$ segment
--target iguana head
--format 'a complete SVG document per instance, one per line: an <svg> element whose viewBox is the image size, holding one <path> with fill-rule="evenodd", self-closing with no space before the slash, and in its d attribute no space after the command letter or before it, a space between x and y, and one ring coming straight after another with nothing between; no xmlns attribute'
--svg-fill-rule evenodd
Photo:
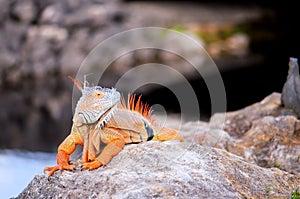
<svg viewBox="0 0 300 199"><path fill-rule="evenodd" d="M73 121L76 126L80 126L84 124L97 124L97 127L102 127L112 116L120 100L120 93L114 88L103 88L99 86L87 87L89 86L85 86L81 89L82 95L78 102L76 106L75 113L73 117Z"/></svg>

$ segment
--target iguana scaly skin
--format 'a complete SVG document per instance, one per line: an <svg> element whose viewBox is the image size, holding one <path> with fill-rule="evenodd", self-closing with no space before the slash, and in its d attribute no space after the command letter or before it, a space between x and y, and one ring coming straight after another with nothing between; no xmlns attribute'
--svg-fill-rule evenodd
<svg viewBox="0 0 300 199"><path fill-rule="evenodd" d="M51 167L46 167L45 170L50 171L48 174L49 178L56 170L73 170L75 165L69 164L70 156L74 151L77 145L83 146L82 160L83 164L81 168L93 170L109 163L113 156L117 155L123 148L125 144L139 143L154 140L164 141L169 140L178 140L183 141L183 137L176 130L165 128L161 128L153 122L151 115L151 111L148 105L143 104L140 97L136 100L134 95L128 95L128 99L126 103L123 97L121 101L120 93L116 89L102 88L99 86L88 87L85 81L83 88L77 81L73 79L74 84L81 90L82 95L77 104L73 118L73 123L71 132L59 146L57 156L57 166ZM100 142L107 144L100 154Z"/></svg>

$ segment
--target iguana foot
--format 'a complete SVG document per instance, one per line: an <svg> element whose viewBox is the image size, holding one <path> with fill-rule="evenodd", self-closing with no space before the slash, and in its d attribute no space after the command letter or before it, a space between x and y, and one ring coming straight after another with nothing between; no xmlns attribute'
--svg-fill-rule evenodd
<svg viewBox="0 0 300 199"><path fill-rule="evenodd" d="M103 165L103 164L96 159L91 162L84 163L82 166L83 169L87 169L91 170L96 169Z"/></svg>
<svg viewBox="0 0 300 199"><path fill-rule="evenodd" d="M47 171L51 171L48 173L48 177L50 177L55 171L60 170L72 170L74 169L74 165L66 164L62 164L52 167L47 167L43 170Z"/></svg>

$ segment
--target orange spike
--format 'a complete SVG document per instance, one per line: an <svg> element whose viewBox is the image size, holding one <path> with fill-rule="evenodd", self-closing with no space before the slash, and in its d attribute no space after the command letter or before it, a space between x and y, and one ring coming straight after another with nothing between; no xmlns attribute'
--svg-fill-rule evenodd
<svg viewBox="0 0 300 199"><path fill-rule="evenodd" d="M74 84L79 90L82 90L83 89L81 84L79 84L81 83L77 81L77 80L70 76L67 76Z"/></svg>
<svg viewBox="0 0 300 199"><path fill-rule="evenodd" d="M135 105L135 111L140 112L141 112L143 105L144 104L141 104L141 94L138 98L138 99ZM140 108L141 105L141 109Z"/></svg>
<svg viewBox="0 0 300 199"><path fill-rule="evenodd" d="M136 99L136 95L134 94L130 94L129 92L128 96L127 103L126 103L123 95L122 94L121 101L119 104L119 108L128 109L128 110L140 113L141 115L147 119L151 119L149 120L152 121L151 116L151 109L149 105L147 104L142 103L141 98L141 96L138 97L137 101L134 99Z"/></svg>
<svg viewBox="0 0 300 199"><path fill-rule="evenodd" d="M134 107L135 97L137 95L133 94L133 95L128 94L129 105L128 103L128 105L129 109L134 111Z"/></svg>

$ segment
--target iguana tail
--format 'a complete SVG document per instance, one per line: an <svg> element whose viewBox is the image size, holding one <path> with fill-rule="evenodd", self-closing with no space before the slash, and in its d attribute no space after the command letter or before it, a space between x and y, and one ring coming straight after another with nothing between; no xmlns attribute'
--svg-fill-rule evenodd
<svg viewBox="0 0 300 199"><path fill-rule="evenodd" d="M179 132L173 129L165 128L160 129L162 130L157 131L157 132L154 136L152 140L166 141L169 140L178 140L182 142L184 141L184 139L180 134Z"/></svg>

